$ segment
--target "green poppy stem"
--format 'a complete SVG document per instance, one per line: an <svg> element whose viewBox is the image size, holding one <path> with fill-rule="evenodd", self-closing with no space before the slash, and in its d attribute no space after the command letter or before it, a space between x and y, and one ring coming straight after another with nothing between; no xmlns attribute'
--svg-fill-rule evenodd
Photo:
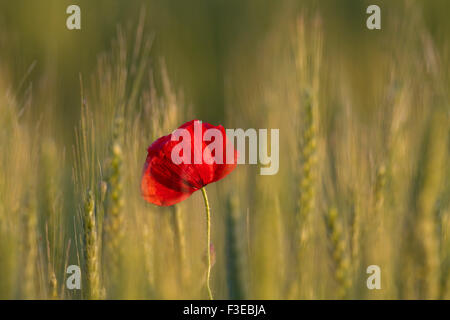
<svg viewBox="0 0 450 320"><path fill-rule="evenodd" d="M207 235L207 266L206 281L206 285L208 293L209 299L213 301L213 297L210 286L211 261L210 246L210 208L206 191L205 187L201 188L201 189L206 209L206 213Z"/></svg>

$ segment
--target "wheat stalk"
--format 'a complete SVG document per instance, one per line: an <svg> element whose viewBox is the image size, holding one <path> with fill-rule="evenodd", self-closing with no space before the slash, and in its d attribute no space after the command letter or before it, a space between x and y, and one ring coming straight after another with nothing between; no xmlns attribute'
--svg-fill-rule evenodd
<svg viewBox="0 0 450 320"><path fill-rule="evenodd" d="M23 228L24 244L23 252L24 256L24 272L23 276L24 290L24 296L28 299L33 299L37 298L36 278L37 272L36 266L38 257L37 238L37 214L35 204L32 199L28 199L26 207L24 211L24 224Z"/></svg>
<svg viewBox="0 0 450 320"><path fill-rule="evenodd" d="M331 251L330 249L331 256L334 266L334 277L338 285L338 291L337 293L339 298L346 298L348 294L348 291L351 285L351 280L349 276L350 266L346 251L346 244L343 237L342 231L342 227L340 223L337 209L333 207L330 208L326 217L326 223L328 232L328 236L331 244Z"/></svg>
<svg viewBox="0 0 450 320"><path fill-rule="evenodd" d="M88 299L100 299L100 287L99 264L97 234L95 219L95 201L93 192L89 191L84 207L83 221L84 223L84 253L88 292L87 295Z"/></svg>
<svg viewBox="0 0 450 320"><path fill-rule="evenodd" d="M246 294L244 284L243 255L242 242L239 236L239 222L238 199L236 196L229 196L227 204L226 227L226 237L227 271L227 281L229 296L230 299L245 299Z"/></svg>
<svg viewBox="0 0 450 320"><path fill-rule="evenodd" d="M110 168L111 170L109 178L109 198L105 230L105 247L108 264L110 289L108 293L115 297L119 294L120 288L120 280L121 260L123 255L122 250L122 244L124 239L123 220L123 205L124 201L122 195L123 190L122 179L122 166L123 158L121 140L122 142L123 118L119 117L116 120L111 151L112 159Z"/></svg>

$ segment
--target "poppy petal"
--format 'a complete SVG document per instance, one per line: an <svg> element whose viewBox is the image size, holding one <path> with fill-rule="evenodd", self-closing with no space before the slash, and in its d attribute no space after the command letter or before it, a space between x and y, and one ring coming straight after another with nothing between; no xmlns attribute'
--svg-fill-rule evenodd
<svg viewBox="0 0 450 320"><path fill-rule="evenodd" d="M218 181L230 173L236 167L237 159L237 152L233 147L234 157L234 162L230 164L226 162L226 158L227 144L230 143L222 126L215 126L196 120L192 120L179 127L179 129L187 129L190 135L191 152L190 157L191 161L195 162L195 159L200 159L201 163L185 163L175 164L172 160L172 152L175 146L179 143L177 139L172 141L172 134L157 139L148 149L148 153L142 176L141 187L142 196L149 202L162 206L169 206L179 202L189 197L192 193L208 184ZM213 141L204 141L203 136L205 131L213 128L219 130L222 141L222 147L223 163L204 161L205 151ZM194 136L201 127L201 138ZM195 148L196 144L196 139L199 139L201 148ZM210 152L205 154L210 158L215 156ZM212 151L216 152L216 150L207 150Z"/></svg>
<svg viewBox="0 0 450 320"><path fill-rule="evenodd" d="M175 190L165 186L164 184L160 183L150 171L151 167L146 164L143 175L141 183L141 193L143 198L147 201L156 205L163 206L170 206L182 201L189 197L194 190L191 192L184 192Z"/></svg>

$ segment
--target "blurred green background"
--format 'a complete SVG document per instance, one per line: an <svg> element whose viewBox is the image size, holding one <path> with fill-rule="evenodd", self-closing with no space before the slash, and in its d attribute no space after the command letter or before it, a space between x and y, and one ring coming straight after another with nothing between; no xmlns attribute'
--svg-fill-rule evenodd
<svg viewBox="0 0 450 320"><path fill-rule="evenodd" d="M212 207L212 237L217 257L211 280L216 298L302 299L307 298L450 298L450 156L449 93L450 85L450 2L446 0L302 0L195 0L191 1L161 0L78 0L0 0L0 146L7 151L0 154L0 274L0 298L205 298L204 285L205 263L204 208L198 192L175 207L163 208L145 203L138 190L148 144L194 117L230 128L280 128L280 171L274 176L260 176L258 166L241 165L228 178L207 187ZM74 292L65 288L65 263L81 265L88 290ZM365 285L367 265L377 263L383 268L383 291L369 291ZM81 6L81 30L66 30L66 8L73 3ZM373 3L381 6L381 30L366 29L366 8ZM145 40L153 39L150 53L146 52Z"/></svg>
<svg viewBox="0 0 450 320"><path fill-rule="evenodd" d="M371 75L378 70L377 63L372 63L371 57L388 48L380 46L380 38L396 33L393 22L410 19L409 15L404 13L402 1L326 0L317 1L222 0L195 0L191 1L171 0L121 0L70 1L62 0L20 0L14 1L0 0L0 31L3 35L0 45L0 58L8 64L14 84L18 85L32 63L37 63L30 77L33 83L57 89L50 92L56 107L55 112L66 130L65 138L69 138L79 115L79 73L87 76L96 64L98 54L108 50L119 25L125 26L136 23L142 10L146 13L145 33L155 35L155 42L152 50L155 63L164 58L174 86L182 90L199 117L212 122L222 122L225 115L225 82L233 83L232 90L243 82L250 82L261 75L256 62L268 32L278 25L281 38L284 34L283 24L287 25L303 8L309 8L310 12L319 11L323 19L323 25L329 46L336 57L348 57L347 62L352 65L350 76L358 87L361 97L371 98L364 89L364 79L370 81ZM444 0L408 1L421 9L426 25L438 47L442 46L450 31L450 22L447 16L450 9L449 1ZM379 4L382 11L382 30L370 32L365 27L366 15L365 10L369 4ZM82 13L82 31L70 31L66 29L65 22L68 15L64 12L69 4L80 5ZM237 72L232 68L240 68L243 73ZM277 61L270 61L276 68Z"/></svg>

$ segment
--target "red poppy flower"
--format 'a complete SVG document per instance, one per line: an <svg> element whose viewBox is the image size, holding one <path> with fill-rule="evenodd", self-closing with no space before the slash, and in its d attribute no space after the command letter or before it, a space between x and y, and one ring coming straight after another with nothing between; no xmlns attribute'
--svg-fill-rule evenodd
<svg viewBox="0 0 450 320"><path fill-rule="evenodd" d="M221 125L216 126L196 120L192 120L182 125L177 129L186 129L189 134L185 137L174 132L158 139L150 145L141 181L141 192L144 199L149 202L161 206L169 206L182 201L187 198L194 192L213 182L220 180L230 173L236 166L238 152L233 148L226 147L230 143L225 133L225 129ZM178 164L174 162L172 153L176 151L184 159L190 160ZM190 144L190 154L184 154L185 150L179 151L181 141ZM208 140L204 132L210 129L214 129L216 135ZM222 142L219 150L211 144L216 142L217 138L221 138ZM232 161L227 161L227 149L232 150ZM196 135L196 130L201 128L201 136ZM223 161L211 161L218 159L222 157ZM184 141L188 137L190 141Z"/></svg>

